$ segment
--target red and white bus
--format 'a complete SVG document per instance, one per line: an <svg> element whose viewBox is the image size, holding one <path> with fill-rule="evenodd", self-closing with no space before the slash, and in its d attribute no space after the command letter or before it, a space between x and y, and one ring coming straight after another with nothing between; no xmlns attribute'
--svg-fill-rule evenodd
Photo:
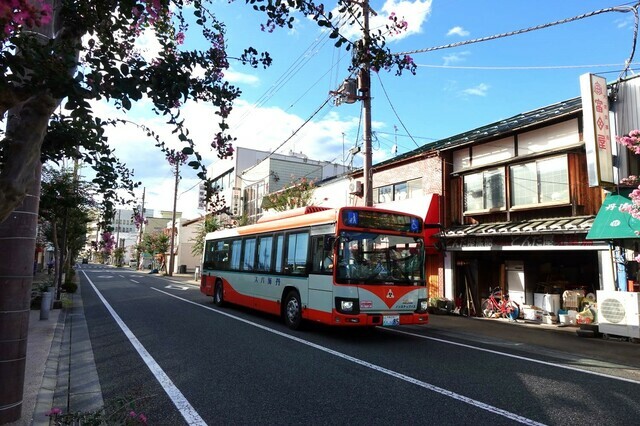
<svg viewBox="0 0 640 426"><path fill-rule="evenodd" d="M390 326L428 323L423 220L418 216L370 207L345 207L338 209L315 207L305 207L262 218L256 224L207 233L202 266L201 292L212 297L218 307L227 302L282 316L287 326L293 329L299 328L303 320L338 326Z"/></svg>

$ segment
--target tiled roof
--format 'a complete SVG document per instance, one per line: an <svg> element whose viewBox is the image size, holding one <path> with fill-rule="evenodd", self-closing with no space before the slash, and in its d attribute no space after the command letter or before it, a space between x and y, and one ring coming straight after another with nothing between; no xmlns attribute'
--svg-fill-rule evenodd
<svg viewBox="0 0 640 426"><path fill-rule="evenodd" d="M451 238L475 236L490 236L534 234L586 233L591 229L595 216L580 216L578 217L550 218L513 222L504 222L456 226L448 228L436 235L441 238Z"/></svg>

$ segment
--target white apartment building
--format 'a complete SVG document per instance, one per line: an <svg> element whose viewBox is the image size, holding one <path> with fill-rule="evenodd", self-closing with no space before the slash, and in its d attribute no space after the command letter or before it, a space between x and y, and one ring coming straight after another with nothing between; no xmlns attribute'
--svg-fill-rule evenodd
<svg viewBox="0 0 640 426"><path fill-rule="evenodd" d="M319 182L331 177L340 175L349 170L346 166L326 161L312 160L302 153L296 153L291 151L286 155L238 147L231 158L218 161L209 166L209 177L213 179L214 186L218 186L220 196L224 197L225 203L230 211L230 217L222 217L221 222L232 223L244 215L251 222L255 222L262 214L262 199L265 195L275 192L303 179Z"/></svg>

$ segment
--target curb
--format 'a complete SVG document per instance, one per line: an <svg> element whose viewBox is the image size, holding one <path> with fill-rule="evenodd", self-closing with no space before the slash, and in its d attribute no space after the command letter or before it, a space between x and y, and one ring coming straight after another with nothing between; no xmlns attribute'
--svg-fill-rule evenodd
<svg viewBox="0 0 640 426"><path fill-rule="evenodd" d="M57 383L57 378L60 356L60 348L61 348L67 314L67 309L61 309L57 324L54 333L48 357L45 364L45 368L41 387L38 393L32 417L32 425L37 426L46 426L50 425L50 418L45 414L49 413L53 406L53 401Z"/></svg>

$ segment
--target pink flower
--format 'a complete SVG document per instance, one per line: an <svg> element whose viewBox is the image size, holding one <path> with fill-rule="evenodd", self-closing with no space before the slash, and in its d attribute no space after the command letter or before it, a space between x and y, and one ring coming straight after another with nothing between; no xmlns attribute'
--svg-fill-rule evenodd
<svg viewBox="0 0 640 426"><path fill-rule="evenodd" d="M62 411L61 409L56 407L57 408L53 408L45 415L50 416L56 416L62 413Z"/></svg>

